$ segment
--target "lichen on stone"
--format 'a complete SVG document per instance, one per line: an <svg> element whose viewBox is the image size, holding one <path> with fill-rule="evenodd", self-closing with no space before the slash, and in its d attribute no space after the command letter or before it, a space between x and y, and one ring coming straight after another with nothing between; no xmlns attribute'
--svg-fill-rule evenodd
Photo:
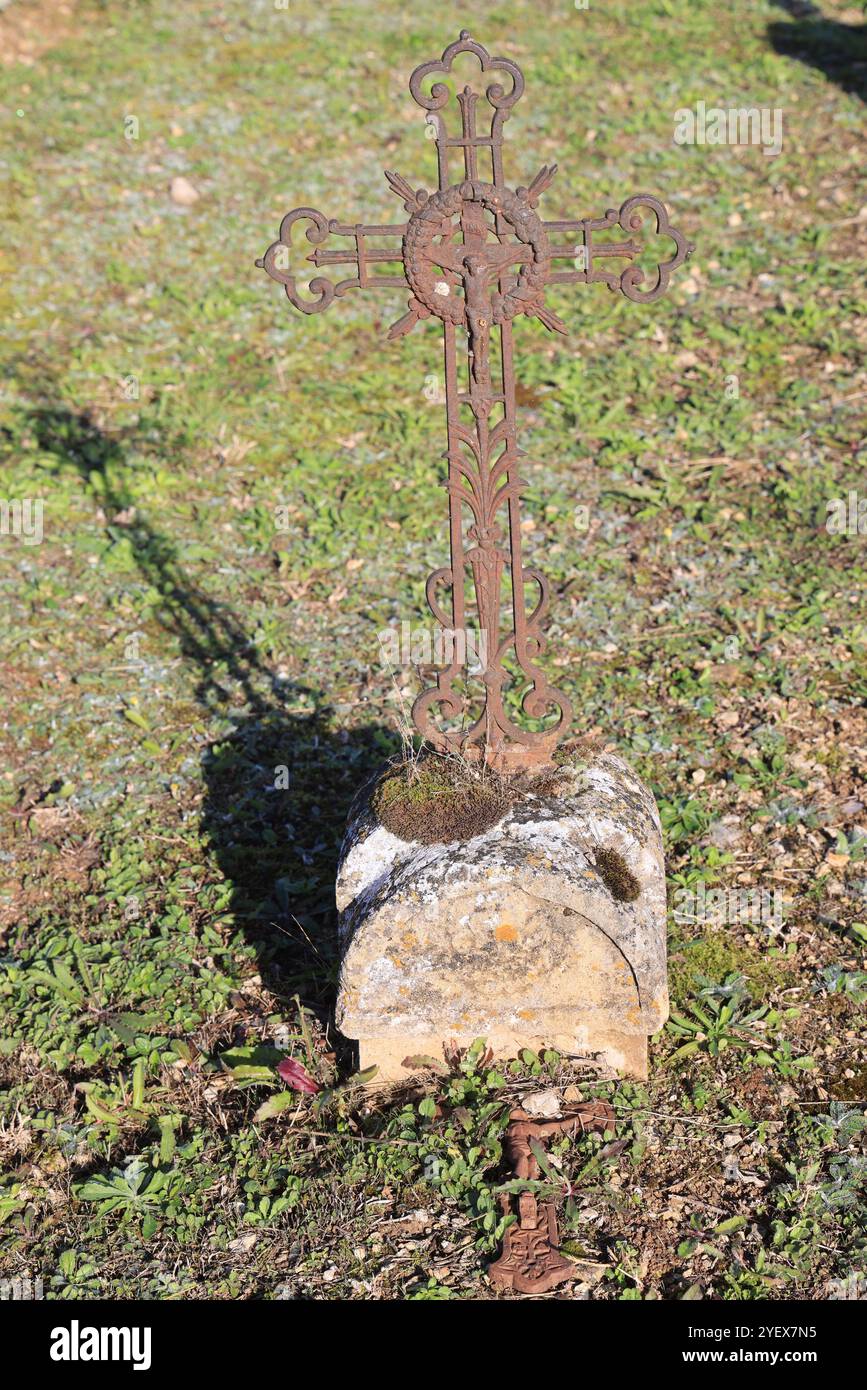
<svg viewBox="0 0 867 1390"><path fill-rule="evenodd" d="M438 755L385 767L356 806L338 876L337 895L340 908L341 972L335 1017L345 1036L359 1039L360 1055L386 1075L393 1048L395 1075L403 1077L402 1058L421 1052L435 1054L443 1037L456 1037L462 1046L483 1035L506 1056L562 1038L565 1053L604 1055L612 1067L645 1076L645 1035L658 1031L667 1016L665 887L660 830L651 794L622 760L604 750L576 764L527 772L520 779L500 778L475 764ZM641 887L636 901L621 901L602 880L603 847L614 849ZM494 804L494 823L484 830L454 820L465 817L467 803L478 807L480 786ZM397 828L386 808L382 821L370 798L402 812Z"/></svg>
<svg viewBox="0 0 867 1390"><path fill-rule="evenodd" d="M629 868L623 856L614 848L599 848L595 855L595 867L605 885L618 901L632 902L640 895L640 881Z"/></svg>

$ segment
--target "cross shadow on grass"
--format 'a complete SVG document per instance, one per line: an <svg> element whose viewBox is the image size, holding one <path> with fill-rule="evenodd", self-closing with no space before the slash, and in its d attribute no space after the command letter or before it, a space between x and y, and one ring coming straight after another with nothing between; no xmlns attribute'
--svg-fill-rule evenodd
<svg viewBox="0 0 867 1390"><path fill-rule="evenodd" d="M792 22L776 22L768 26L768 38L777 53L817 68L842 89L867 102L867 25L845 23L824 17L816 6L777 2L796 17Z"/></svg>
<svg viewBox="0 0 867 1390"><path fill-rule="evenodd" d="M152 434L104 430L90 414L56 406L32 409L23 425L42 451L56 458L55 472L76 470L102 507L110 535L114 518L125 515L122 533L128 540L142 580L162 597L155 620L177 638L185 661L196 670L196 696L203 709L229 723L228 730L201 750L205 794L200 828L232 890L230 908L254 947L263 983L285 1007L296 995L326 1023L331 1016L337 969L334 880L346 813L358 788L399 742L382 724L370 723L349 731L336 729L328 701L317 687L283 680L269 668L230 607L204 592L180 564L175 544L152 524L124 481L131 453L155 448ZM303 703L304 713L286 710ZM170 452L162 440L161 457Z"/></svg>

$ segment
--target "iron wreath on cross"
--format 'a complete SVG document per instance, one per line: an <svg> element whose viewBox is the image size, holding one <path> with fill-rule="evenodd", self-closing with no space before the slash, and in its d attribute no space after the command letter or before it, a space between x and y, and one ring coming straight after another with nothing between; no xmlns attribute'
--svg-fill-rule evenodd
<svg viewBox="0 0 867 1390"><path fill-rule="evenodd" d="M523 74L513 61L492 56L465 31L441 56L414 69L408 86L435 132L439 185L435 194L413 189L400 175L386 170L386 179L403 204L409 220L398 225L343 224L309 207L297 207L283 218L278 239L256 264L281 284L294 307L307 314L320 312L352 288L411 288L408 310L388 331L396 339L432 315L443 323L451 564L430 574L425 592L432 614L448 634L466 633L467 573L471 574L479 629L479 650L486 653L481 709L467 725L466 647L454 642L449 662L413 704L413 720L420 734L440 751L459 751L508 773L547 762L572 717L569 699L550 684L537 663L546 643L540 627L549 602L548 586L539 569L525 566L521 551L520 468L511 323L520 313L538 318L547 328L566 333L565 324L543 304L547 285L599 282L637 302L650 302L665 293L671 273L689 256L693 246L670 225L664 205L655 197L639 193L599 218L542 221L535 210L558 166L543 167L528 186L506 187L502 167L503 126L524 89ZM511 89L492 81L483 94L492 111L489 134L477 134L477 108L482 95L467 85L455 95L460 113L460 132L449 135L443 113L453 93L443 80L426 81L450 73L457 55L474 54L483 73L493 70L511 78ZM641 228L645 210L656 216L656 232L674 241L675 255L658 264L656 283L644 289L645 272L631 264L618 272L606 266L613 259L632 261L642 248L632 240L594 244L594 233L619 227L627 236ZM309 282L310 299L302 299L289 266L290 231L297 221L307 221L306 239L316 248L308 258L318 267L350 265L356 273L336 284L321 275ZM504 708L503 685L518 678L526 687L519 707L530 722L545 726L534 731L512 720ZM354 245L337 251L320 249L330 235L349 238ZM403 275L376 274L376 265L403 259ZM510 584L512 623L503 631L504 583ZM401 252L367 244L369 239L402 238ZM456 151L464 166L460 182L452 182L449 160ZM491 180L479 177L480 157L490 160ZM527 613L526 585L537 587L534 607ZM576 269L554 269L554 263L569 260ZM448 613L444 607L442 590L451 593ZM508 549L501 517L508 522Z"/></svg>

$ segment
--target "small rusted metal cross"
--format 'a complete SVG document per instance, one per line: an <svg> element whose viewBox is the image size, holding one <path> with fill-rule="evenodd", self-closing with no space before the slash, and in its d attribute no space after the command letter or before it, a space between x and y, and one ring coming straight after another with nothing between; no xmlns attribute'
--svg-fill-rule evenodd
<svg viewBox="0 0 867 1390"><path fill-rule="evenodd" d="M466 634L466 575L471 573L479 628L478 650L486 654L481 707L468 725L466 643L453 642L452 659L412 707L418 733L440 751L460 751L509 773L548 761L572 717L569 699L549 683L537 662L546 644L540 627L550 599L543 574L522 561L520 451L517 436L512 320L522 313L537 318L548 328L566 333L565 324L543 304L547 285L599 282L635 301L653 301L665 292L672 271L686 259L693 247L670 224L662 202L640 193L599 218L542 221L535 210L557 167L543 167L527 187L507 188L502 173L503 126L523 91L524 77L514 61L492 56L465 31L441 56L414 69L408 86L435 133L440 187L431 195L388 170L385 177L403 204L409 220L398 225L343 224L309 207L297 207L283 218L278 239L256 263L283 286L292 305L304 313L320 312L352 288L411 288L408 312L390 328L388 338L398 338L432 315L443 322L451 564L430 574L425 592L433 615L447 632ZM492 111L489 134L477 134L477 107L482 95L467 85L455 95L460 114L459 133L449 135L444 113L453 94L439 76L449 74L458 55L468 53L478 59L482 72L504 73L512 88L492 81L483 94ZM644 272L632 263L618 273L605 267L613 258L632 262L642 248L629 235L641 228L645 210L655 216L656 232L674 241L675 255L657 265L656 281L644 289ZM335 283L320 275L310 281L308 300L298 292L289 259L291 229L297 221L307 221L306 239L316 248L308 258L317 267L350 265L355 275ZM520 709L534 730L511 719L503 706L506 681L519 681L524 688ZM619 227L629 239L614 243L594 242L594 233ZM329 234L349 238L354 245L340 250L321 250ZM504 586L508 578L511 592L511 625L503 632ZM375 266L403 259L403 275L376 274ZM401 250L370 246L370 239L402 238ZM449 163L458 151L463 175L454 183ZM527 613L526 584L537 587L536 603ZM479 177L480 157L490 161L491 180ZM441 600L441 589L450 591L449 613ZM553 268L564 260L578 268Z"/></svg>

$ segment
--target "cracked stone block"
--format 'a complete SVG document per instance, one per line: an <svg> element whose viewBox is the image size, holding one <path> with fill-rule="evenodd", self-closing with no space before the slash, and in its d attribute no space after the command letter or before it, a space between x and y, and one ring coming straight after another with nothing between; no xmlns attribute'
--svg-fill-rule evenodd
<svg viewBox="0 0 867 1390"><path fill-rule="evenodd" d="M351 810L336 884L342 951L336 1023L346 1037L358 1041L360 1067L379 1066L379 1080L409 1076L402 1060L415 1054L442 1058L443 1043L454 1039L462 1047L483 1036L499 1057L515 1056L523 1047L552 1047L571 1056L597 1059L625 1076L647 1076L647 1039L668 1017L665 886L660 822L653 796L623 760L602 752L580 766L566 766L555 795L530 795L510 808L496 825L469 840L429 846L400 839L380 823L365 793ZM611 869L612 862L627 867L627 890Z"/></svg>

